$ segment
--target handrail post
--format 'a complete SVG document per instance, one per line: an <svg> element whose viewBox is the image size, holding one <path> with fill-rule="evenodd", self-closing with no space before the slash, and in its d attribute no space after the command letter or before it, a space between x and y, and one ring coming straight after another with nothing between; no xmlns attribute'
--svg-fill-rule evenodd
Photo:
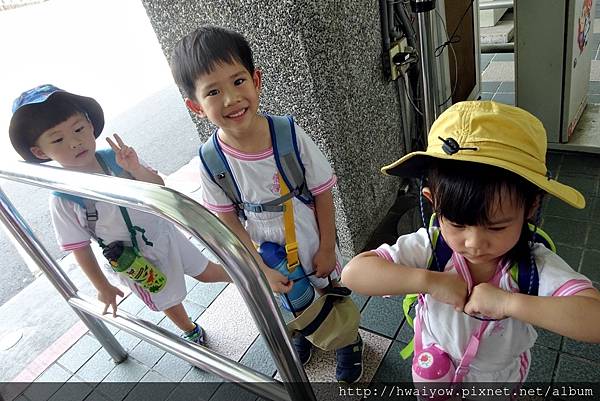
<svg viewBox="0 0 600 401"><path fill-rule="evenodd" d="M58 291L63 298L68 302L70 298L76 296L78 290L72 282L62 271L56 264L54 260L40 244L32 240L33 232L26 222L15 208L2 189L0 187L0 220L9 232L14 243L22 249L31 258L33 262L42 269L52 284ZM75 308L72 309L84 323L116 363L120 363L127 359L127 353L106 326L100 321L81 312Z"/></svg>

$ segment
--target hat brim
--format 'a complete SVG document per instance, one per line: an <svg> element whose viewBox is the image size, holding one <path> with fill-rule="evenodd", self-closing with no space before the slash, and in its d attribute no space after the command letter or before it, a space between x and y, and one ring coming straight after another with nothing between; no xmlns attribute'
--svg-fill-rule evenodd
<svg viewBox="0 0 600 401"><path fill-rule="evenodd" d="M105 121L102 107L94 98L77 95L64 91L57 91L48 97L46 100L57 96L64 97L75 103L85 111L94 129L94 135L97 139L103 131ZM23 106L15 111L11 119L9 131L9 136L14 148L25 161L35 163L42 163L49 162L49 159L39 159L32 154L30 149L31 145L27 141L27 137L13 128L13 121L17 121L20 117L20 112L28 107L40 103L32 103Z"/></svg>
<svg viewBox="0 0 600 401"><path fill-rule="evenodd" d="M584 196L577 190L567 185L561 183L544 175L534 172L519 165L494 158L477 156L472 154L468 155L454 154L455 155L433 154L422 151L410 153L391 164L381 168L381 172L387 175L405 177L419 178L426 172L433 159L454 160L484 164L499 167L512 172L522 177L546 192L558 198L572 206L579 209L583 209L586 204Z"/></svg>

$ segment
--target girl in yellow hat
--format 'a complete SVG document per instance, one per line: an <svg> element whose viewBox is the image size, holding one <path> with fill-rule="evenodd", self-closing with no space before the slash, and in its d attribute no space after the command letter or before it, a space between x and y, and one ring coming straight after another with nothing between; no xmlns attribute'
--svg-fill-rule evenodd
<svg viewBox="0 0 600 401"><path fill-rule="evenodd" d="M450 383L467 382L489 382L513 383L515 388L526 379L531 363L531 349L537 337L534 325L579 341L600 342L600 294L586 277L570 268L558 255L540 243L538 229L528 222L536 223L543 194L549 193L577 208L585 207L585 200L579 192L554 180L545 167L546 134L542 124L531 114L521 109L492 102L462 102L451 107L438 118L431 128L427 150L408 154L382 171L390 175L422 178L421 196L430 202L434 212L433 224L401 237L392 245L384 244L374 250L359 254L349 262L342 274L342 282L357 293L374 296L419 293L416 307L413 367L413 381Z"/></svg>

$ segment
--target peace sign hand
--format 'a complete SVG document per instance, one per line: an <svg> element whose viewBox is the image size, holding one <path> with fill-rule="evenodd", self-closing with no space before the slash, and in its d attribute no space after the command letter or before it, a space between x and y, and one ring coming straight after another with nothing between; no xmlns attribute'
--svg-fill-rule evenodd
<svg viewBox="0 0 600 401"><path fill-rule="evenodd" d="M125 170L129 172L137 171L141 167L136 151L131 147L126 145L122 140L119 135L115 133L114 136L116 143L109 137L106 138L107 141L116 154L116 161L119 166Z"/></svg>

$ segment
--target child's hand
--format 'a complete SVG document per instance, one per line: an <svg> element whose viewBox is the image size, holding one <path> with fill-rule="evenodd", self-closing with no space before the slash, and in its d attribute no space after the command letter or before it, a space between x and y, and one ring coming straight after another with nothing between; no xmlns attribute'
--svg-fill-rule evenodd
<svg viewBox="0 0 600 401"><path fill-rule="evenodd" d="M319 247L313 258L313 265L315 272L316 277L322 278L328 276L335 269L336 263L336 257L335 250L324 250L323 248Z"/></svg>
<svg viewBox="0 0 600 401"><path fill-rule="evenodd" d="M285 276L279 272L268 267L263 270L271 288L274 292L279 293L288 293L292 288L293 282Z"/></svg>
<svg viewBox="0 0 600 401"><path fill-rule="evenodd" d="M118 288L114 286L109 284L106 288L101 291L99 291L97 297L99 301L105 304L104 311L103 309L103 314L107 313L109 306L112 306L113 313L113 317L116 317L117 307L117 303L116 296L124 297L124 293Z"/></svg>
<svg viewBox="0 0 600 401"><path fill-rule="evenodd" d="M465 306L464 311L468 314L480 314L493 319L501 319L507 317L508 304L510 299L511 293L494 286L488 283L480 283L474 287L472 292Z"/></svg>
<svg viewBox="0 0 600 401"><path fill-rule="evenodd" d="M116 154L116 161L119 166L128 172L132 172L137 170L141 167L137 154L133 148L126 145L122 140L119 135L115 133L114 136L116 143L109 137L106 138L107 141Z"/></svg>
<svg viewBox="0 0 600 401"><path fill-rule="evenodd" d="M466 303L468 292L468 288L467 283L456 274L443 272L441 273L436 273L431 275L431 282L428 290L428 294L438 301L448 304L453 305L457 311L462 311Z"/></svg>

